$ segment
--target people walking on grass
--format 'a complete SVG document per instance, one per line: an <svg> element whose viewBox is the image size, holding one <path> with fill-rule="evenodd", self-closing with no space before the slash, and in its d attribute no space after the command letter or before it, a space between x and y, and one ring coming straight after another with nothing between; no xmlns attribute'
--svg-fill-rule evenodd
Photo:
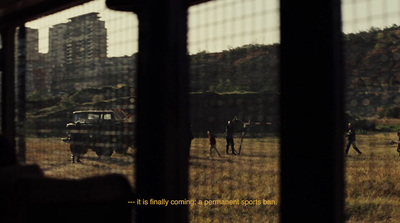
<svg viewBox="0 0 400 223"><path fill-rule="evenodd" d="M228 121L228 122L226 126L225 136L226 140L226 154L229 154L229 146L231 146L231 153L235 155L237 154L237 153L234 147L233 133L234 129L234 125L237 119L237 117L235 117L232 121Z"/></svg>
<svg viewBox="0 0 400 223"><path fill-rule="evenodd" d="M396 141L392 140L391 143L392 145L396 143L397 143L397 151L399 154L400 157L400 132L397 132L398 140Z"/></svg>
<svg viewBox="0 0 400 223"><path fill-rule="evenodd" d="M349 130L347 134L348 142L345 152L347 156L348 153L351 145L356 151L357 151L360 156L362 153L358 148L356 145L356 133L352 124L353 123L348 123L348 126Z"/></svg>
<svg viewBox="0 0 400 223"><path fill-rule="evenodd" d="M214 135L211 131L207 131L208 139L209 137L210 153L210 157L212 154L212 150L214 149L217 153L219 156L220 158L221 156L221 155L217 149L216 146L216 139Z"/></svg>

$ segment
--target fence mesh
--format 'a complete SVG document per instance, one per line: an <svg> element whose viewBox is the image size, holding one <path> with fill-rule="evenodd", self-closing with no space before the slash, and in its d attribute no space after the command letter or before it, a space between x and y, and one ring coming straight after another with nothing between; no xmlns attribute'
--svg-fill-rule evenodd
<svg viewBox="0 0 400 223"><path fill-rule="evenodd" d="M104 1L93 1L86 4L68 9L27 23L26 48L25 102L23 110L20 106L18 110L25 111L26 120L18 132L24 131L26 138L26 147L25 162L38 164L43 170L46 176L57 178L76 179L113 173L124 174L133 185L134 171L133 165L134 143L133 129L135 101L134 96L135 81L134 76L136 69L135 60L137 52L137 36L138 24L136 16L132 13L116 12L106 8Z"/></svg>
<svg viewBox="0 0 400 223"><path fill-rule="evenodd" d="M189 12L188 53L190 60L190 109L193 138L190 151L189 198L190 221L195 222L243 222L250 221L277 222L279 213L279 59L279 0L217 0L190 7ZM26 39L19 29L16 34L16 106L17 147L20 163L39 164L46 176L64 179L79 179L111 173L124 174L134 186L134 161L135 85L135 79L138 38L138 21L133 13L118 12L107 9L103 0L97 0L26 23ZM400 0L342 0L342 13L344 56L346 121L353 124L357 138L356 145L363 155L357 155L350 142L346 157L346 222L368 221L376 222L400 219L398 213L400 186L398 159L400 112L399 102L400 72Z"/></svg>
<svg viewBox="0 0 400 223"><path fill-rule="evenodd" d="M236 221L241 222L255 221L266 222L278 222L279 169L278 165L279 153L279 137L277 132L279 124L278 98L279 92L279 10L278 1L225 1L221 0L206 3L189 8L189 18L188 49L190 56L190 92L192 131L195 137L192 142L190 158L190 200L194 202L190 207L190 219L194 222L211 222L215 221L228 222Z"/></svg>
<svg viewBox="0 0 400 223"><path fill-rule="evenodd" d="M279 100L279 1L250 0L218 0L194 6L189 9L188 53L190 58L190 109L193 138L190 152L189 199L190 220L194 222L215 221L251 221L278 222L279 182L279 134ZM138 33L138 21L134 14L108 10L103 1L97 0L26 23L26 48L22 47L25 40L17 39L18 52L25 50L26 58L17 58L16 68L23 76L17 79L17 85L22 83L25 94L17 99L19 118L17 132L20 161L29 164L39 164L46 176L65 179L79 179L111 173L124 174L134 187L134 138L135 104L135 80ZM211 151L210 142L215 137L216 146Z"/></svg>
<svg viewBox="0 0 400 223"><path fill-rule="evenodd" d="M399 107L400 53L399 43L400 39L400 1L396 0L383 1L377 0L343 0L342 5L343 37L344 47L345 87L346 91L345 98L346 115L347 121L352 123L354 131L357 135L356 144L352 145L353 138L346 138L347 149L345 147L346 164L345 168L346 192L346 204L345 209L347 222L361 222L398 221L398 198L400 186L398 174L399 168L397 164L399 156L397 148L399 138L396 133L399 129ZM363 154L361 155L351 147L356 147Z"/></svg>

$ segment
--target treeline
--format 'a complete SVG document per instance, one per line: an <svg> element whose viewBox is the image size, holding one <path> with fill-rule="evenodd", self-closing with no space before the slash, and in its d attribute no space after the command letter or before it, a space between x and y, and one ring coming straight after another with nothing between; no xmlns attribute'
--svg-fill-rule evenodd
<svg viewBox="0 0 400 223"><path fill-rule="evenodd" d="M216 53L201 52L190 56L190 75L191 79L190 86L192 92L211 92L215 93L232 92L279 92L278 80L279 68L279 44L269 45L263 45L255 44L253 45L247 45Z"/></svg>
<svg viewBox="0 0 400 223"><path fill-rule="evenodd" d="M193 92L213 92L217 93L228 92L242 92L246 91L257 92L265 91L268 92L279 92L279 44L267 45L253 44L230 49L216 53L211 53L204 51L190 56L191 67L190 72L191 81L190 85ZM344 64L346 80L346 86L349 90L368 87L371 88L387 88L400 86L400 26L395 25L382 29L374 28L357 33L343 34L344 54ZM300 74L305 71L299 71L299 76Z"/></svg>
<svg viewBox="0 0 400 223"><path fill-rule="evenodd" d="M372 28L368 30L353 34L344 35L344 61L346 82L346 109L351 112L353 116L362 116L366 117L377 116L381 118L386 117L393 117L393 109L388 108L396 107L400 99L398 94L400 85L400 26L395 25L382 29Z"/></svg>
<svg viewBox="0 0 400 223"><path fill-rule="evenodd" d="M191 105L205 110L196 110L196 112L212 116L217 114L223 120L228 120L232 116L242 113L243 119L261 119L258 121L271 121L277 117L279 104L279 44L268 45L252 44L226 50L221 52L213 53L203 51L190 56L190 90L195 102ZM378 115L382 117L389 117L398 116L398 110L393 108L400 100L399 94L400 80L400 26L395 25L382 29L370 28L370 30L352 34L343 34L344 54L344 63L346 82L346 108L353 117ZM47 96L37 92L27 95L26 105L27 115L27 124L34 128L41 125L50 117L58 123L66 123L72 111L80 109L101 109L120 108L129 109L129 113L134 112L134 86L127 86L122 78L118 85L84 89L79 91L70 92L62 96ZM242 103L234 106L226 101L249 101L258 106L251 106L251 103ZM255 103L250 98L261 96L271 98ZM217 97L216 106L208 103ZM209 122L210 126L219 124L219 117L215 123ZM298 75L302 75L305 71L299 70ZM232 111L228 115L222 113ZM193 122L201 122L201 120L193 120ZM198 130L203 132L203 126ZM200 119L207 117L196 117ZM210 112L217 112L211 115Z"/></svg>
<svg viewBox="0 0 400 223"><path fill-rule="evenodd" d="M382 29L372 28L369 30L354 34L350 34L344 35L344 44L345 68L348 88L381 88L400 87L400 26L396 25Z"/></svg>
<svg viewBox="0 0 400 223"><path fill-rule="evenodd" d="M134 105L133 88L134 87L122 84L114 86L106 86L98 88L88 88L69 93L62 96L46 96L38 92L34 92L28 95L27 96L25 105L27 113L26 115L25 130L28 135L43 136L63 136L65 133L65 127L67 123L72 121L72 113L77 110L96 109L124 109L127 113L132 114L134 111Z"/></svg>

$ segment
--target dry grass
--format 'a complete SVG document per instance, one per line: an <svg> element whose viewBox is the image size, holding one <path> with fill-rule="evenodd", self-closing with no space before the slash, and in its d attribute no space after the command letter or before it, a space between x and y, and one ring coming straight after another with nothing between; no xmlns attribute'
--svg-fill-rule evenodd
<svg viewBox="0 0 400 223"><path fill-rule="evenodd" d="M225 155L221 159L215 154L210 160L206 139L196 139L193 144L190 174L190 194L193 199L273 199L279 202L279 168L278 164L279 144L277 138L266 138L260 142L254 139L246 139L244 154L240 156ZM400 222L400 158L396 150L397 145L389 145L390 140L397 140L396 133L374 133L363 135L358 135L357 143L364 155L359 156L352 148L349 155L345 157L345 170L346 192L345 202L346 222ZM192 207L190 215L192 222L278 222L278 206L210 206L206 207L197 205ZM218 139L217 146L220 152L225 152L223 139Z"/></svg>
<svg viewBox="0 0 400 223"><path fill-rule="evenodd" d="M356 155L355 151L350 150L350 155L346 157L346 197L346 220L349 222L400 222L400 164L399 166L400 159L399 155L396 151L397 146L388 144L390 140L396 140L396 133L374 133L376 134L359 135L357 139L358 146L363 153L361 156Z"/></svg>
<svg viewBox="0 0 400 223"><path fill-rule="evenodd" d="M78 179L114 173L122 174L133 184L133 178L134 174L132 150L130 148L127 155L113 154L111 159L99 159L95 153L91 150L82 158L82 163L71 163L71 153L69 149L69 144L62 142L60 138L26 138L26 160L28 164L37 164L41 167L45 174L45 176L62 179Z"/></svg>
<svg viewBox="0 0 400 223"><path fill-rule="evenodd" d="M245 139L243 145L242 156L226 155L224 147L225 143L223 138L217 138L217 146L223 157L221 158L214 152L212 157L210 157L207 138L196 138L192 142L190 165L190 200L236 200L240 202L248 200L271 201L279 202L279 168L278 164L279 156L279 146L277 138ZM70 179L77 179L111 173L124 174L133 185L134 168L132 155L133 151L129 150L130 155L113 154L111 159L98 159L95 153L90 150L82 160L83 164L72 164L69 144L64 143L58 138L27 138L27 163L36 163L43 169L46 176L55 178ZM266 205L253 203L253 205L212 205L206 206L197 204L190 207L190 217L192 222L277 222L279 206L270 204Z"/></svg>
<svg viewBox="0 0 400 223"><path fill-rule="evenodd" d="M257 204L257 201L253 204L245 207L241 202L248 200L259 200L262 204L262 200L273 200L279 203L279 146L277 138L249 139L244 139L242 153L240 156L226 155L224 138L217 138L217 148L223 157L219 158L215 152L210 156L208 143L208 139L196 139L192 142L190 166L190 198L197 200L238 200L240 205L212 205L208 206L200 205L195 205L190 208L190 216L191 222L278 222L279 205L269 205Z"/></svg>
<svg viewBox="0 0 400 223"><path fill-rule="evenodd" d="M237 200L241 202L247 200L274 200L279 204L279 139L275 137L258 139L245 139L241 156L225 155L224 138L217 138L217 147L223 156L219 158L215 151L210 157L207 138L195 138L192 143L190 165L190 181L189 194L191 200ZM363 155L359 156L352 148L349 155L345 157L346 203L346 222L400 222L400 158L396 150L396 145L390 145L389 142L396 139L396 133L375 133L364 135L358 135L357 142ZM94 151L89 151L83 159L83 164L72 164L70 160L71 155L68 146L57 138L41 139L27 138L27 162L39 164L48 177L75 179L112 173L117 173L125 175L133 185L133 151L129 150L130 155L113 154L112 159L98 159ZM191 222L278 222L279 214L279 205L211 205L207 206L197 204L190 207L190 216Z"/></svg>

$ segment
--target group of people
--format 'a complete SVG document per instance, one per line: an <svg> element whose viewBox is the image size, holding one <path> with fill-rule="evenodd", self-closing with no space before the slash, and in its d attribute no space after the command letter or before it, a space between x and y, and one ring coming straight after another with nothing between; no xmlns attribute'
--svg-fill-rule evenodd
<svg viewBox="0 0 400 223"><path fill-rule="evenodd" d="M234 129L234 125L238 120L236 116L232 121L228 121L226 126L224 135L226 140L226 154L231 154L236 155L238 154L234 147L234 141L233 137ZM216 141L215 136L211 131L207 131L208 139L209 137L210 151L210 156L212 152L212 150L215 150L219 156L220 158L221 156L221 155L219 151L217 150L216 145ZM231 149L231 153L229 153L229 146Z"/></svg>
<svg viewBox="0 0 400 223"><path fill-rule="evenodd" d="M347 155L351 146L355 149L358 154L361 155L362 153L359 149L356 144L356 133L352 123L348 123L348 129L347 137L348 141L345 152L346 154ZM400 157L400 132L397 132L398 139L397 141L391 140L390 144L397 144L397 151L399 154Z"/></svg>
<svg viewBox="0 0 400 223"><path fill-rule="evenodd" d="M237 155L237 152L234 147L233 133L234 131L234 125L237 120L236 116L232 121L228 121L225 130L225 134L224 134L226 141L226 154L232 154ZM347 137L348 141L345 152L347 156L349 152L350 147L352 146L360 156L362 153L359 149L356 144L356 132L352 124L353 123L348 123L348 129ZM221 153L217 150L216 145L216 141L215 136L211 131L207 131L207 136L208 134L210 149L210 156L213 150L215 150L219 156L220 157L221 157ZM398 151L400 154L400 131L398 134L399 138L398 145ZM231 149L231 153L229 153L229 146Z"/></svg>
<svg viewBox="0 0 400 223"><path fill-rule="evenodd" d="M237 120L236 116L232 121L228 121L227 126L226 124L225 134L224 134L226 141L226 154L229 154L229 147L231 147L231 154L237 155L237 152L234 147L233 132L234 125ZM360 156L362 154L356 143L356 132L352 123L348 123L348 127L347 138L348 142L345 151L346 156L349 152L351 146ZM211 131L207 131L210 147L210 156L212 152L212 150L215 150L219 156L220 157L221 157L221 153L217 150L216 145L216 141L215 136ZM391 140L391 144L395 144L396 143L398 144L397 151L400 157L400 132L397 132L398 140L396 141Z"/></svg>

